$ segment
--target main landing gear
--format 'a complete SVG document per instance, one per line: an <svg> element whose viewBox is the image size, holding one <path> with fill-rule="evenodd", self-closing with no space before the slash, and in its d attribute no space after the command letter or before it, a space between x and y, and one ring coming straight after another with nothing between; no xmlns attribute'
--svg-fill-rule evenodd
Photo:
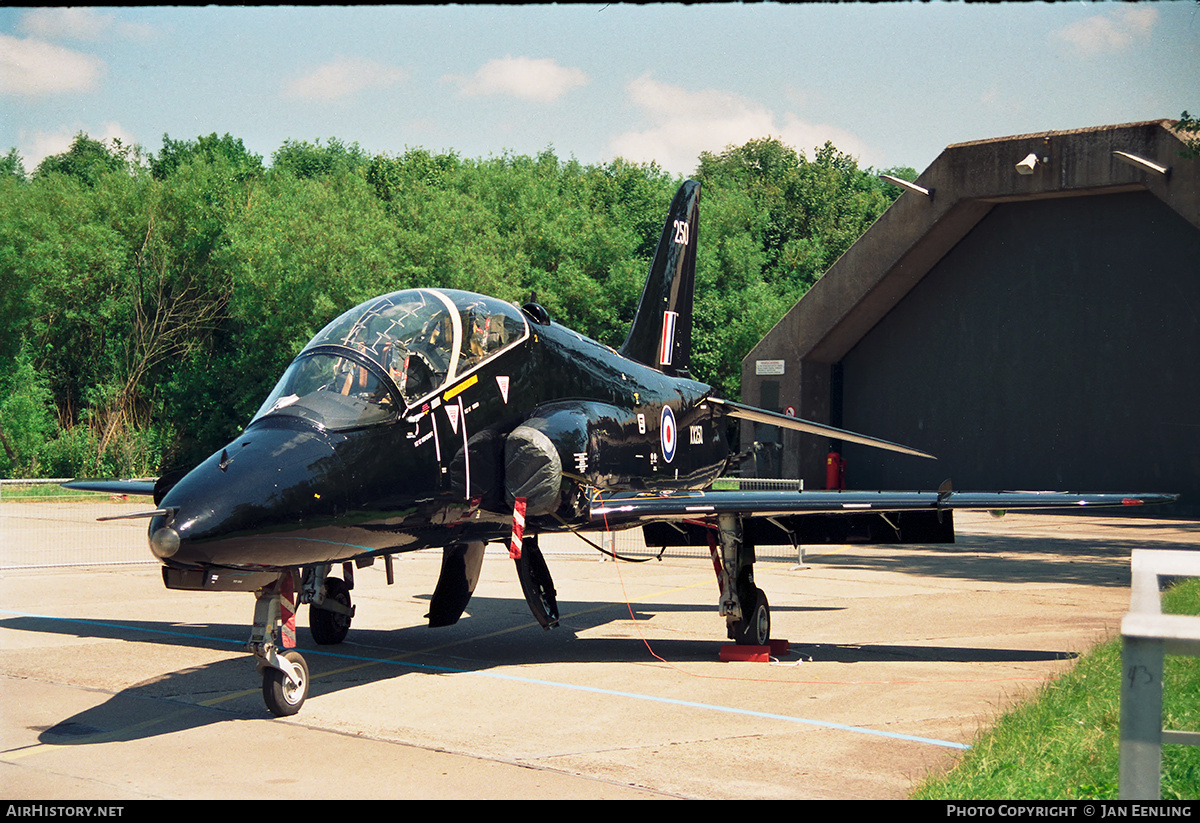
<svg viewBox="0 0 1200 823"><path fill-rule="evenodd" d="M268 710L277 717L292 716L300 710L309 692L309 670L303 655L294 650L297 572L289 570L279 575L276 581L257 590L254 623L248 647L255 658L262 681L263 698ZM350 597L352 585L352 569L346 570L350 582L327 576L332 567L324 566L306 570L299 600L310 604L310 628L314 641L322 646L342 643L348 632L354 612Z"/></svg>
<svg viewBox="0 0 1200 823"><path fill-rule="evenodd" d="M721 514L718 519L717 530L709 534L709 544L720 590L720 612L727 620L727 636L739 645L767 646L770 639L770 609L765 593L755 586L753 572L755 557L753 544L745 538L740 517L732 514Z"/></svg>
<svg viewBox="0 0 1200 823"><path fill-rule="evenodd" d="M338 645L346 638L354 615L350 592L353 587L353 565L346 563L343 570L346 580L328 576L332 566L320 566L306 570L301 601L310 605L309 626L312 639L319 645Z"/></svg>

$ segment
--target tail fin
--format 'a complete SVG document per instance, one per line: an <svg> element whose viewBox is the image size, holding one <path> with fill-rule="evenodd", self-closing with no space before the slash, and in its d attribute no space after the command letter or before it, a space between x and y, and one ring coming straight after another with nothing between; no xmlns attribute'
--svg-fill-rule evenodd
<svg viewBox="0 0 1200 823"><path fill-rule="evenodd" d="M688 179L679 189L673 200L631 328L620 352L624 356L653 367L671 376L689 376L695 265L698 236L700 183Z"/></svg>

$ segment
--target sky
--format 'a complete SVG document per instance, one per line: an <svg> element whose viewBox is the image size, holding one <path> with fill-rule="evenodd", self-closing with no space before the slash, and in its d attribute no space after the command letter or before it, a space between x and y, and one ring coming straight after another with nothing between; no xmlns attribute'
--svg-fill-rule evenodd
<svg viewBox="0 0 1200 823"><path fill-rule="evenodd" d="M671 174L691 174L701 153L772 135L809 156L827 140L866 167L924 169L949 144L1026 133L1080 128L1200 114L1200 2L946 4L942 3L623 5L1 8L0 12L0 153L16 147L30 173L44 157L65 151L77 133L160 151L165 133L175 141L228 132L267 162L285 140L357 143L366 153L396 155L415 147L473 158L552 151L588 165L624 159L657 163Z"/></svg>

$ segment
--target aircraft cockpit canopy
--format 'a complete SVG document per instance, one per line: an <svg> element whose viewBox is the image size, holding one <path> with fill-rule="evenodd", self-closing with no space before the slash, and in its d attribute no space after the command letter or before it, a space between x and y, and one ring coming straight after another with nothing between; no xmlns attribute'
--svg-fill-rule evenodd
<svg viewBox="0 0 1200 823"><path fill-rule="evenodd" d="M326 428L358 427L392 419L403 408L410 407L529 336L529 327L518 307L493 298L455 290L413 289L378 297L339 316L314 337L293 362L253 420L277 413L304 417Z"/></svg>

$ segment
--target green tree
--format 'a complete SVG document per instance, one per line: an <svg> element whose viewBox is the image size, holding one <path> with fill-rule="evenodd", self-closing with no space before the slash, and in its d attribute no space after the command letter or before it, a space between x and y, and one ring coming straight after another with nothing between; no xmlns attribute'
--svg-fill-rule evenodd
<svg viewBox="0 0 1200 823"><path fill-rule="evenodd" d="M701 229L703 237L698 267L696 348L697 372L732 397L740 386L740 359L894 200L900 190L881 181L872 170L860 170L855 160L828 142L817 150L813 160L771 137L728 147L720 154L702 153L695 176L704 184Z"/></svg>
<svg viewBox="0 0 1200 823"><path fill-rule="evenodd" d="M138 433L158 443L175 437L184 426L176 413L165 414L163 387L174 380L187 362L202 367L191 355L208 351L214 334L227 319L232 286L224 255L231 229L241 221L249 184L241 173L246 167L233 157L200 154L181 164L167 180L144 186L141 201L131 210L135 225L129 233L140 241L126 260L125 294L130 306L125 318L127 331L116 350L119 358L110 371L111 391L106 395L98 446L102 453L115 441L135 440Z"/></svg>
<svg viewBox="0 0 1200 823"><path fill-rule="evenodd" d="M37 369L49 377L57 402L69 419L86 406L86 394L103 380L111 364L112 348L125 333L119 320L123 262L128 253L128 243L106 218L107 204L93 196L92 190L72 175L51 174L9 191L0 206L0 293L4 308L5 330L0 338L11 358L22 341L29 343Z"/></svg>
<svg viewBox="0 0 1200 823"><path fill-rule="evenodd" d="M164 136L162 149L144 163L138 149L77 137L70 151L47 160L26 180L14 150L0 179L0 356L25 362L1 425L11 448L3 463L59 472L147 474L164 467L195 462L222 445L245 424L290 359L330 319L375 294L419 286L461 288L524 303L534 292L556 320L611 345L620 346L629 327L677 180L656 166L616 160L599 166L559 158L550 147L533 156L506 154L480 161L413 148L397 156L366 156L356 144L284 141L268 170L237 138L213 134L184 142ZM810 159L775 140L761 140L702 156L696 175L704 182L692 372L728 395L737 395L741 358L897 194L828 143ZM38 405L48 392L54 404L49 418L38 415ZM31 421L17 447L17 420Z"/></svg>
<svg viewBox="0 0 1200 823"><path fill-rule="evenodd" d="M298 179L288 171L275 170L236 198L241 205L231 208L207 264L213 298L220 291L222 308L201 340L173 361L156 385L173 420L188 421L179 431L178 450L172 463L196 463L234 435L246 424L291 359L318 330L342 312L372 296L403 288L392 225L371 186L358 175L343 171L319 178Z"/></svg>
<svg viewBox="0 0 1200 823"><path fill-rule="evenodd" d="M313 142L286 140L274 154L272 168L279 171L286 171L301 179L315 178L337 173L354 172L367 166L369 159L357 143L346 145L336 138L330 138L323 146L320 139Z"/></svg>
<svg viewBox="0 0 1200 823"><path fill-rule="evenodd" d="M26 178L26 172L21 158L16 148L11 148L0 160L0 177L11 178L15 178L24 181Z"/></svg>
<svg viewBox="0 0 1200 823"><path fill-rule="evenodd" d="M115 140L111 151L103 142L91 139L81 131L75 137L69 150L64 153L47 157L40 163L34 173L35 178L53 174L58 174L71 177L88 186L94 186L102 176L111 172L125 171L129 166L129 151L122 146L119 140Z"/></svg>
<svg viewBox="0 0 1200 823"><path fill-rule="evenodd" d="M195 140L176 141L163 134L163 145L158 154L149 159L149 167L154 179L165 180L183 165L197 160L210 164L223 161L236 181L243 182L262 175L264 171L262 157L251 153L245 147L241 139L236 139L227 133L219 138L215 133L199 137Z"/></svg>
<svg viewBox="0 0 1200 823"><path fill-rule="evenodd" d="M39 459L55 430L53 397L47 382L37 371L27 350L22 349L12 369L0 376L0 475L7 477L30 477L39 474Z"/></svg>
<svg viewBox="0 0 1200 823"><path fill-rule="evenodd" d="M415 189L423 192L431 190L444 190L460 171L461 161L456 153L434 155L423 149L410 149L397 158L379 154L369 159L363 168L366 179L371 183L380 199L389 203Z"/></svg>
<svg viewBox="0 0 1200 823"><path fill-rule="evenodd" d="M45 376L54 396L61 430L46 458L65 473L152 473L170 449L174 433L187 423L163 412L160 388L193 349L204 347L225 311L228 278L212 264L214 255L246 195L229 158L200 154L181 163L167 180L156 180L127 161L89 177L71 166L39 174L27 184L0 183L7 190L0 203L0 349L8 353L27 340L36 369Z"/></svg>
<svg viewBox="0 0 1200 823"><path fill-rule="evenodd" d="M1190 159L1200 158L1200 119L1191 116L1185 109L1174 126L1175 130L1183 134L1186 147L1183 156Z"/></svg>

